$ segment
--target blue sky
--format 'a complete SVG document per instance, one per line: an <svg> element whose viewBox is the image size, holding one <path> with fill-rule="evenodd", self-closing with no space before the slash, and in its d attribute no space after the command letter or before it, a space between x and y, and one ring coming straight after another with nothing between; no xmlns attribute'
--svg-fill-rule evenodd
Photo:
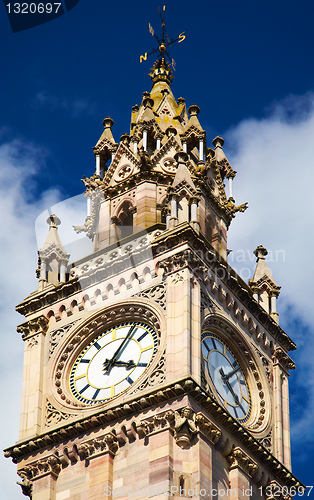
<svg viewBox="0 0 314 500"><path fill-rule="evenodd" d="M271 251L269 263L275 278L282 289L278 305L281 324L300 348L292 355L298 366L290 379L293 472L308 486L313 482L312 463L314 411L314 384L310 377L314 348L311 277L313 273L311 254L314 242L312 206L314 142L314 72L313 59L314 37L313 23L314 7L311 1L249 1L191 2L172 0L166 4L167 30L174 39L184 30L187 38L180 44L174 44L171 53L177 64L172 88L175 97L185 97L188 106L194 103L201 108L199 119L207 134L207 146L217 134L225 138L225 152L238 174L234 183L236 203L249 202L249 210L237 216L229 232L230 263L245 277L253 272L252 250L260 243ZM14 312L14 306L36 287L34 272L37 263L35 231L35 220L40 213L53 205L83 192L82 176L94 173L94 158L92 148L103 130L102 119L109 115L115 120L113 131L116 142L129 128L131 107L141 101L142 92L152 88L148 74L155 57L139 65L139 56L156 46L148 30L148 21L159 34L160 22L156 2L106 2L102 0L80 0L78 5L66 15L39 27L12 34L4 5L0 5L1 76L0 85L0 205L2 215L3 301L0 310L2 321L1 337L8 353L0 368L6 398L10 398L14 414L2 414L2 424L7 430L1 440L2 447L11 445L17 439L22 373L22 343L14 328L24 320ZM1 482L8 500L24 497L16 485L15 466L1 458Z"/></svg>

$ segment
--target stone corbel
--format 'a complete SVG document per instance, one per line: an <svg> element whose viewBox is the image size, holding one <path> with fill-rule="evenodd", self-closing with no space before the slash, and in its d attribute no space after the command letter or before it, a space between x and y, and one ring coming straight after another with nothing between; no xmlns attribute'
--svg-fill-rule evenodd
<svg viewBox="0 0 314 500"><path fill-rule="evenodd" d="M136 430L136 426L135 422L132 422L130 426L127 428L124 424L121 428L120 431L117 435L117 438L120 446L122 446L126 443L128 442L132 442L136 439L137 435Z"/></svg>
<svg viewBox="0 0 314 500"><path fill-rule="evenodd" d="M229 468L230 470L238 468L243 472L249 477L252 478L258 470L258 466L255 461L254 461L239 447L235 447L227 458L229 463Z"/></svg>
<svg viewBox="0 0 314 500"><path fill-rule="evenodd" d="M61 463L59 457L54 453L40 460L31 463L26 465L25 467L18 471L18 473L22 478L23 486L20 487L27 489L31 488L31 483L44 477L49 475L56 480L61 470Z"/></svg>
<svg viewBox="0 0 314 500"><path fill-rule="evenodd" d="M273 357L272 357L274 365L279 364L287 373L290 369L294 370L296 366L294 362L283 349L279 348L278 348L274 350Z"/></svg>
<svg viewBox="0 0 314 500"><path fill-rule="evenodd" d="M46 334L47 330L48 330L49 320L43 315L41 315L24 323L17 326L17 331L18 333L22 333L22 338L24 341L36 336L41 333Z"/></svg>
<svg viewBox="0 0 314 500"><path fill-rule="evenodd" d="M174 411L170 410L162 414L154 416L148 419L142 420L136 429L139 436L142 437L147 437L150 435L169 429L173 432L174 431L175 417Z"/></svg>
<svg viewBox="0 0 314 500"><path fill-rule="evenodd" d="M115 456L118 450L119 446L117 437L114 431L113 431L98 438L86 441L81 444L78 449L78 453L80 457L86 460L90 460L106 454L110 454L113 458Z"/></svg>
<svg viewBox="0 0 314 500"><path fill-rule="evenodd" d="M216 445L220 438L222 434L221 430L201 413L197 413L195 417L195 421L198 427L200 433L204 435L213 445Z"/></svg>

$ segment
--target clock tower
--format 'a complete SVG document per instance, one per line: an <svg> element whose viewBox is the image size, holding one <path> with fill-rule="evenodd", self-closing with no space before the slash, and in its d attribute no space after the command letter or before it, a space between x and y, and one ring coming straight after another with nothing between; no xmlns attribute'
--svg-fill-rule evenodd
<svg viewBox="0 0 314 500"><path fill-rule="evenodd" d="M25 346L22 407L19 440L4 453L16 463L23 493L34 500L97 500L108 497L159 497L220 498L230 496L235 499L287 498L303 487L291 472L288 387L289 370L295 367L288 353L297 347L279 326L276 302L280 291L266 263L267 250L260 245L255 251L257 261L255 273L248 286L227 263L227 231L235 215L247 208L247 203L236 205L232 192L232 183L236 174L224 154L222 137L215 137L211 148L198 117L201 108L194 104L187 108L184 98L175 99L171 89L172 70L162 53L151 70L152 90L144 93L140 104L132 107L130 132L116 142L113 136L113 120L108 117L103 120L104 129L94 149L96 168L92 176L84 179L88 210L87 218L75 231L84 232L93 242L93 253L74 263L63 247L57 230L61 222L56 214L48 217L49 230L45 245L39 250L38 289L16 307L26 320L18 327Z"/></svg>

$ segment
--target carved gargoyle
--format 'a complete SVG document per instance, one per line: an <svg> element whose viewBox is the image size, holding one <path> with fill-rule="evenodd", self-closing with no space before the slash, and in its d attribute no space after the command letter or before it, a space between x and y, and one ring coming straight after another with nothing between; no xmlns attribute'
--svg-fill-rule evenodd
<svg viewBox="0 0 314 500"><path fill-rule="evenodd" d="M102 181L99 176L95 175L89 178L85 176L83 177L85 178L81 179L88 191L90 190L99 189L99 187L103 184Z"/></svg>
<svg viewBox="0 0 314 500"><path fill-rule="evenodd" d="M140 167L142 171L147 171L151 170L152 166L152 163L147 153L147 152L142 149L140 149L139 152L141 167Z"/></svg>
<svg viewBox="0 0 314 500"><path fill-rule="evenodd" d="M193 412L190 407L186 407L181 410L181 413L175 411L175 431L174 435L176 442L176 444L182 448L188 448L191 444L193 437L197 432L195 421L195 417Z"/></svg>
<svg viewBox="0 0 314 500"><path fill-rule="evenodd" d="M225 208L229 210L234 218L235 213L238 212L244 212L248 207L248 203L246 202L242 204L238 205L235 205L235 201L231 196L227 201L225 205Z"/></svg>
<svg viewBox="0 0 314 500"><path fill-rule="evenodd" d="M24 495L29 497L30 499L32 495L32 483L30 479L28 477L26 472L22 472L22 470L19 474L22 480L23 481L17 481L17 484L21 486L22 492Z"/></svg>
<svg viewBox="0 0 314 500"><path fill-rule="evenodd" d="M78 234L82 232L88 232L89 228L92 223L91 217L89 216L87 217L86 218L84 224L81 226L74 226L73 224L74 231Z"/></svg>

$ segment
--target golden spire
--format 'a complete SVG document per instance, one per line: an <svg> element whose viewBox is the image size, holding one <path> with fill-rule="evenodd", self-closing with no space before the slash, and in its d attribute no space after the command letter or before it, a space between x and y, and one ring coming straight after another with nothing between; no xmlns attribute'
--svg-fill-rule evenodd
<svg viewBox="0 0 314 500"><path fill-rule="evenodd" d="M185 38L184 32L181 33L177 39L170 39L166 30L165 19L165 6L163 6L162 13L159 7L158 8L159 13L161 18L162 34L161 36L157 36L154 31L152 27L149 22L149 31L153 37L155 37L158 43L158 48L153 49L149 54L146 51L145 54L140 56L140 64L143 60L147 60L148 56L154 53L159 52L159 56L151 70L149 74L152 78L153 84L159 81L166 81L170 85L172 77L174 78L172 70L176 69L175 68L175 61L170 56L167 50L169 46L176 42L181 43ZM167 57L170 62L166 61Z"/></svg>

